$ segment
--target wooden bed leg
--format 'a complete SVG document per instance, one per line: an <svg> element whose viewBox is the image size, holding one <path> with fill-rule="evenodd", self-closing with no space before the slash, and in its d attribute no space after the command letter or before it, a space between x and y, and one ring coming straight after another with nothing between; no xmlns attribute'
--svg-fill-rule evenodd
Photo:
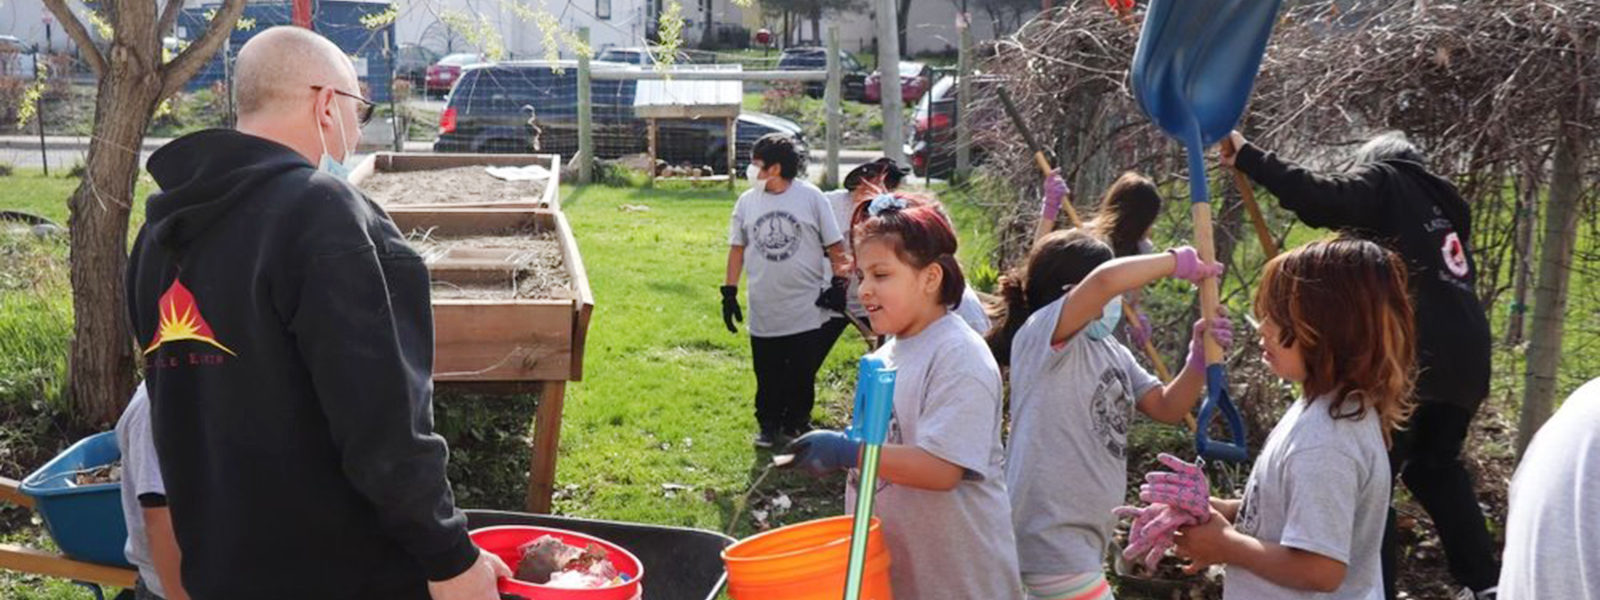
<svg viewBox="0 0 1600 600"><path fill-rule="evenodd" d="M546 514L550 512L554 485L566 381L547 381L543 383L536 412L530 469L530 476L526 503L527 511L536 514Z"/></svg>

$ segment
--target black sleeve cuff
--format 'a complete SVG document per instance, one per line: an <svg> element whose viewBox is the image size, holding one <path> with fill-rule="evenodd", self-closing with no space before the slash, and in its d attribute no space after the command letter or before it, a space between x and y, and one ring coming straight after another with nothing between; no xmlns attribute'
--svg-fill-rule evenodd
<svg viewBox="0 0 1600 600"><path fill-rule="evenodd" d="M463 527L457 530L456 539L449 548L433 554L417 557L424 571L424 574L429 581L445 581L466 572L476 561L480 553L479 549L469 538Z"/></svg>
<svg viewBox="0 0 1600 600"><path fill-rule="evenodd" d="M164 508L168 506L168 502L167 498L164 494L152 493L145 493L137 496L137 500L140 506L144 508Z"/></svg>
<svg viewBox="0 0 1600 600"><path fill-rule="evenodd" d="M1235 166L1242 172L1254 179L1256 178L1264 161L1266 153L1252 143L1246 142L1244 146L1238 149L1235 159Z"/></svg>

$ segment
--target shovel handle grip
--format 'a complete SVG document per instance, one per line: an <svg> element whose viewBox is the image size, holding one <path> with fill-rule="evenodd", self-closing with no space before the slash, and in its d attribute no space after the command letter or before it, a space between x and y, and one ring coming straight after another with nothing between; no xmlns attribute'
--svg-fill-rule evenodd
<svg viewBox="0 0 1600 600"><path fill-rule="evenodd" d="M1244 173L1235 167L1231 170L1235 186L1251 218L1255 233L1267 259L1270 260L1276 256L1279 251L1275 240L1267 226L1262 212L1253 194L1253 186ZM1230 136L1222 139L1221 144L1224 152L1231 154L1237 151Z"/></svg>

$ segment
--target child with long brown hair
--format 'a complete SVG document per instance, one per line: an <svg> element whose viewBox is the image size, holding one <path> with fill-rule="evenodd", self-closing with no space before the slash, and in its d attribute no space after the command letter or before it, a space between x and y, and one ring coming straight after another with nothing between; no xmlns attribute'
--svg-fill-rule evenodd
<svg viewBox="0 0 1600 600"><path fill-rule="evenodd" d="M1150 253L1154 248L1149 239L1151 231L1162 210L1163 200L1156 184L1144 175L1130 171L1122 174L1104 193L1094 217L1084 225L1085 229L1110 246L1116 258ZM1148 315L1139 310L1137 321L1129 321L1124 331L1132 346L1141 347L1150 339L1151 327ZM1142 290L1132 290L1124 296L1129 305L1136 309L1141 305Z"/></svg>
<svg viewBox="0 0 1600 600"><path fill-rule="evenodd" d="M963 294L964 278L956 257L957 239L949 220L935 202L899 194L883 194L862 205L853 234L860 297L874 331L888 340L878 352L897 368L890 425L881 453L878 481L863 482L853 473L847 489L847 506L860 485L876 485L876 513L892 558L890 577L896 597L924 600L1018 600L1022 594L1017 576L1017 552L1004 479L1004 453L1001 442L1001 375L978 334L951 310ZM791 465L818 476L856 467L859 447L842 432L817 430L800 437L787 450L796 456Z"/></svg>
<svg viewBox="0 0 1600 600"><path fill-rule="evenodd" d="M1123 501L1127 490L1127 433L1135 410L1162 422L1179 423L1201 397L1205 378L1201 339L1207 329L1223 344L1231 341L1231 324L1224 318L1202 320L1194 325L1189 358L1174 381L1165 385L1143 369L1111 333L1120 320L1121 295L1165 276L1194 281L1220 274L1221 264L1203 265L1192 247L1113 259L1112 249L1086 232L1075 230L1049 233L1034 246L1024 271L1010 274L1001 281L1006 307L1002 323L990 333L989 344L999 363L1011 365L1011 433L1006 464L1007 485L1019 551L1019 570L1029 599L1099 600L1112 595L1104 573L1104 559L1113 524L1112 510Z"/></svg>
<svg viewBox="0 0 1600 600"><path fill-rule="evenodd" d="M1373 599L1383 597L1380 551L1390 493L1390 467L1386 452L1392 434L1409 416L1415 352L1411 302L1407 294L1407 271L1400 257L1369 241L1342 238L1309 243L1267 263L1254 303L1254 314L1259 319L1263 357L1275 374L1300 385L1302 392L1273 429L1254 464L1242 501L1213 498L1208 522L1183 529L1176 540L1180 554L1190 559L1190 573L1214 564L1229 564L1225 585L1225 599L1266 598Z"/></svg>

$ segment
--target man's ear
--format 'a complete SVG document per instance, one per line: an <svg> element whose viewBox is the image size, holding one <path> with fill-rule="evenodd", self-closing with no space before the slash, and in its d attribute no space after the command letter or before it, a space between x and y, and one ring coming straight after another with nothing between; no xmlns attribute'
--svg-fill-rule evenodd
<svg viewBox="0 0 1600 600"><path fill-rule="evenodd" d="M314 113L320 126L334 127L338 118L336 111L336 96L332 88L325 86L315 90L314 101Z"/></svg>

